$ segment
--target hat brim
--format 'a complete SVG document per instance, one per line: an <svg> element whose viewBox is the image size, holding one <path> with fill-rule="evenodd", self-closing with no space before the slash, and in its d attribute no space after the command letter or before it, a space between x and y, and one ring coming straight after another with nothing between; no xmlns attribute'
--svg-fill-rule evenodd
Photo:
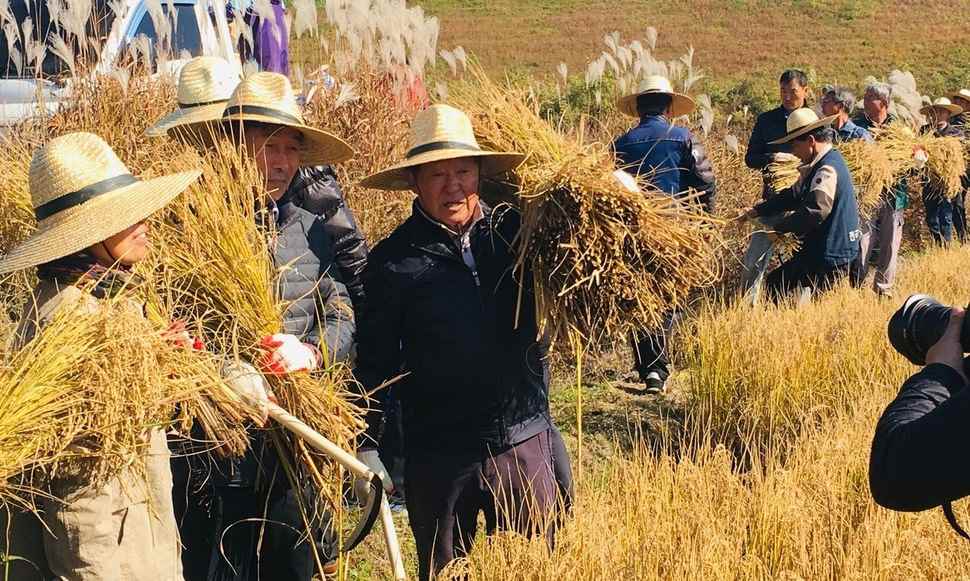
<svg viewBox="0 0 970 581"><path fill-rule="evenodd" d="M178 109L163 117L145 131L146 135L150 137L161 137L167 135L174 137L174 130L178 128L220 120L225 109L226 102L210 104Z"/></svg>
<svg viewBox="0 0 970 581"><path fill-rule="evenodd" d="M696 104L693 99L685 95L679 93L659 91L643 91L621 97L617 102L617 108L623 113L629 116L638 118L640 117L637 107L637 100L640 96L650 94L658 94L667 95L672 98L671 105L671 116L678 117L688 115L696 109Z"/></svg>
<svg viewBox="0 0 970 581"><path fill-rule="evenodd" d="M920 109L920 113L925 116L929 113L934 111L937 109L944 109L948 111L953 115L957 115L963 112L963 108L957 105L950 104L952 105L934 105L926 106Z"/></svg>
<svg viewBox="0 0 970 581"><path fill-rule="evenodd" d="M46 263L78 252L105 240L147 218L165 206L190 186L202 174L201 170L194 170L137 182L133 184L99 196L79 205L57 213L44 221L39 229L5 255L0 258L0 275Z"/></svg>
<svg viewBox="0 0 970 581"><path fill-rule="evenodd" d="M304 150L301 156L301 165L306 166L329 165L349 160L355 153L349 144L331 133L302 124L287 122L275 117L248 113L241 113L222 117L218 120L223 124L227 124L251 121L293 128L301 132L305 138Z"/></svg>
<svg viewBox="0 0 970 581"><path fill-rule="evenodd" d="M785 144L803 135L821 127L830 126L838 116L837 114L820 119L815 122L802 127L794 131L779 139L767 143L770 145L774 145Z"/></svg>
<svg viewBox="0 0 970 581"><path fill-rule="evenodd" d="M472 152L466 149L443 149L422 153L410 158L401 163L371 175L362 180L359 185L368 188L395 191L412 189L411 178L413 168L429 163L451 159L464 158L481 158L481 166L480 177L494 177L510 172L520 165L526 157L524 154L509 152L490 152L486 151Z"/></svg>

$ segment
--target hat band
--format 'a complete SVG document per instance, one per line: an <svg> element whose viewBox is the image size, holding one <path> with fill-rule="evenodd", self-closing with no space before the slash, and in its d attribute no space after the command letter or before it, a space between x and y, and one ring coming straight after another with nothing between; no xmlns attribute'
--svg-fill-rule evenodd
<svg viewBox="0 0 970 581"><path fill-rule="evenodd" d="M303 120L297 117L273 108L253 105L234 105L236 106L227 107L223 113L223 117L228 117L238 114L248 114L265 116L274 118L286 123L300 125L304 124Z"/></svg>
<svg viewBox="0 0 970 581"><path fill-rule="evenodd" d="M81 189L66 194L35 208L35 216L38 222L53 215L84 203L99 196L119 189L138 182L138 178L130 174L124 174L100 181Z"/></svg>
<svg viewBox="0 0 970 581"><path fill-rule="evenodd" d="M201 102L187 103L179 102L178 105L180 109L189 109L197 107L212 105L217 104L226 103L229 99L219 99L211 101Z"/></svg>
<svg viewBox="0 0 970 581"><path fill-rule="evenodd" d="M414 147L407 152L406 157L410 158L426 152L448 149L455 149L479 152L482 150L477 146L462 142L452 141L439 141L429 143Z"/></svg>

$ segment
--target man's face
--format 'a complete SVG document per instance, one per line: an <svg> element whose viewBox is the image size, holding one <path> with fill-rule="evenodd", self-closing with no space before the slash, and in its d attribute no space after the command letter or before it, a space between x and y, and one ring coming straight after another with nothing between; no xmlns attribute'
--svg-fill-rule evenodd
<svg viewBox="0 0 970 581"><path fill-rule="evenodd" d="M807 87L801 86L797 80L792 80L788 82L780 84L780 95L783 107L789 112L804 106L807 92Z"/></svg>
<svg viewBox="0 0 970 581"><path fill-rule="evenodd" d="M942 108L936 107L938 108L934 108L931 114L935 120L937 124L942 125L948 123L952 116L952 114L949 110Z"/></svg>
<svg viewBox="0 0 970 581"><path fill-rule="evenodd" d="M952 100L954 104L961 107L965 112L970 110L970 100L962 97L956 97Z"/></svg>
<svg viewBox="0 0 970 581"><path fill-rule="evenodd" d="M414 172L412 185L417 194L422 208L434 219L454 229L461 229L471 222L479 208L479 160L467 157L422 164Z"/></svg>
<svg viewBox="0 0 970 581"><path fill-rule="evenodd" d="M814 147L815 141L813 137L806 137L802 138L796 138L791 143L791 153L799 158L804 165L811 162L814 156Z"/></svg>
<svg viewBox="0 0 970 581"><path fill-rule="evenodd" d="M823 98L821 102L821 106L822 110L824 116L830 116L842 113L842 107L833 100L827 98Z"/></svg>
<svg viewBox="0 0 970 581"><path fill-rule="evenodd" d="M868 93L864 96L863 105L866 115L869 119L878 120L882 119L887 113L888 107L881 99L871 93Z"/></svg>
<svg viewBox="0 0 970 581"><path fill-rule="evenodd" d="M279 200L286 191L299 168L303 146L303 135L296 129L288 127L262 127L244 126L246 148L257 162L257 166L264 179L264 184L267 192L275 200Z"/></svg>

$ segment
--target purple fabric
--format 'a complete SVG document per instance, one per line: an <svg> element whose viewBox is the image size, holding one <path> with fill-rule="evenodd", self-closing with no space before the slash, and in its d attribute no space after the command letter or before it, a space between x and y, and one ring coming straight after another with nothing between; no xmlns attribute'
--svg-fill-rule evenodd
<svg viewBox="0 0 970 581"><path fill-rule="evenodd" d="M252 28L254 46L250 49L244 39L240 40L242 57L244 61L255 60L261 70L289 75L288 32L284 16L284 10L280 0L271 0L274 21L265 21L250 9L245 16L245 22Z"/></svg>

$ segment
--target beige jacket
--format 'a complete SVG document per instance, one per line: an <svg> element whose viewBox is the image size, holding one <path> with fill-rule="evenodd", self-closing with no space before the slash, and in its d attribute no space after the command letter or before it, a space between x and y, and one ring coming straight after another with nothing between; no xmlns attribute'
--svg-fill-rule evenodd
<svg viewBox="0 0 970 581"><path fill-rule="evenodd" d="M172 500L172 478L166 436L163 430L154 429L147 436L150 442L145 463L145 479L133 471L125 471L104 486L96 488L79 481L60 481L52 484L53 499L40 501L43 523L29 513L12 514L12 528L7 529L6 542L8 554L28 559L47 574L42 575L24 561L15 561L8 578L27 581L51 578L66 581L179 581L183 580L178 535ZM48 322L55 311L63 305L82 301L97 309L98 300L72 286L58 288L52 281L41 281L34 291L35 302L22 319L18 335L19 340L27 341Z"/></svg>

